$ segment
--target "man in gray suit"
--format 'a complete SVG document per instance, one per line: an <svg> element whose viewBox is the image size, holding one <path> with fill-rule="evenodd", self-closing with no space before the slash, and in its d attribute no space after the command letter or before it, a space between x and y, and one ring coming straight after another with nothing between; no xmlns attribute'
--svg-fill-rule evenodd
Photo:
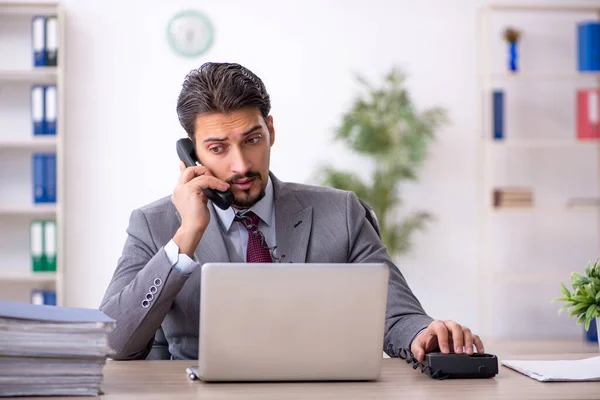
<svg viewBox="0 0 600 400"><path fill-rule="evenodd" d="M281 182L269 171L270 152L276 136L273 119L270 113L270 98L261 79L243 66L223 63L206 63L186 76L177 104L178 119L194 143L196 154L203 166L180 166L181 174L172 195L133 211L130 218L127 239L116 270L99 308L117 321L116 329L109 336L110 345L116 352L114 359L141 359L146 357L152 346L156 331L162 326L172 357L176 359L196 359L198 354L200 266L208 262L261 262L275 260L298 263L387 263L390 273L383 349L394 357L400 348L410 349L421 362L426 352L435 351L463 353L485 352L480 338L456 322L435 320L427 315L392 261L373 227L365 218L365 210L354 193L328 188ZM225 211L215 207L201 191L207 188L231 191L235 197L234 205Z"/></svg>

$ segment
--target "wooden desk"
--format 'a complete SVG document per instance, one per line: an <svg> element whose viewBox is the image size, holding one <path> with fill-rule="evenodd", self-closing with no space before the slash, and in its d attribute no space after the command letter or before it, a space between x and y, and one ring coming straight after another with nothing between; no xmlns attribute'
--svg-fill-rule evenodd
<svg viewBox="0 0 600 400"><path fill-rule="evenodd" d="M109 361L105 368L103 390L105 399L151 399L231 399L235 398L266 399L302 398L337 399L401 399L405 398L458 399L600 399L600 386L598 382L541 383L502 366L494 379L470 380L453 380L437 381L421 373L400 359L384 359L380 380L373 382L270 383L206 383L189 380L185 372L186 367L192 365L194 361ZM583 342L563 341L537 342L500 342L489 348L489 352L496 354L502 359L513 358L509 355L516 351L521 359L574 359L598 356L598 345ZM552 349L568 350L566 354L547 354ZM532 354L531 350L538 350L540 354Z"/></svg>

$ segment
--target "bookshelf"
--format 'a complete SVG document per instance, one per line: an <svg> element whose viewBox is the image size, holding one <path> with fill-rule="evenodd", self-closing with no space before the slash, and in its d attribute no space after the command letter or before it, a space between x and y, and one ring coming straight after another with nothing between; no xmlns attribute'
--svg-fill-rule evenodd
<svg viewBox="0 0 600 400"><path fill-rule="evenodd" d="M493 4L482 7L477 14L477 60L478 148L477 166L478 194L477 291L479 332L487 338L504 338L583 337L582 328L566 315L557 316L559 305L550 301L560 295L560 282L569 283L571 271L582 271L588 260L600 256L600 203L589 200L600 199L600 140L582 140L577 138L576 89L599 87L600 72L579 72L577 65L577 22L597 20L600 13L600 1L583 3L574 1L561 4L529 3L525 2ZM533 191L533 205L520 207L498 207L494 205L493 189L511 185L531 187ZM518 69L514 72L508 68L508 46L501 34L508 26L522 31L518 46ZM494 140L493 90L502 90L504 94L504 136Z"/></svg>
<svg viewBox="0 0 600 400"><path fill-rule="evenodd" d="M64 305L65 246L64 242L65 154L65 67L65 25L64 10L58 2L9 2L0 0L0 55L0 110L0 197L0 300L30 301L32 289L55 290L58 305ZM36 220L56 220L56 271L33 272L30 251L30 223ZM57 17L58 39L58 57L57 66L34 67L32 53L32 18L39 15ZM32 85L57 85L57 122L56 135L33 135L30 99ZM56 153L56 203L35 203L33 196L32 159L33 153Z"/></svg>

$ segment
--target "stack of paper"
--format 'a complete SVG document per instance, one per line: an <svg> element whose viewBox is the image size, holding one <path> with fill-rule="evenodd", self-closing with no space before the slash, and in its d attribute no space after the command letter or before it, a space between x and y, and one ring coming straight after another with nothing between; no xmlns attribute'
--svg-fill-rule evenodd
<svg viewBox="0 0 600 400"><path fill-rule="evenodd" d="M563 381L600 381L600 356L577 360L562 360L550 361L546 360L542 361L506 360L500 362L505 366L515 370L527 376L542 382Z"/></svg>
<svg viewBox="0 0 600 400"><path fill-rule="evenodd" d="M0 301L0 396L71 395L99 395L104 363L111 350L108 345L107 335L114 327L115 322L99 310L38 305Z"/></svg>

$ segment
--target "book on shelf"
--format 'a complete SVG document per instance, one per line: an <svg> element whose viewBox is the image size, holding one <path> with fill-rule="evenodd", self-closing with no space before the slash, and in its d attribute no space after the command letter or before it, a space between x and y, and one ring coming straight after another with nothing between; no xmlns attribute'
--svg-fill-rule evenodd
<svg viewBox="0 0 600 400"><path fill-rule="evenodd" d="M501 90L494 90L492 95L493 97L492 101L493 109L492 127L493 131L493 140L500 140L504 138L504 92Z"/></svg>
<svg viewBox="0 0 600 400"><path fill-rule="evenodd" d="M600 22L596 21L582 21L577 26L577 48L578 70L583 72L600 71Z"/></svg>
<svg viewBox="0 0 600 400"><path fill-rule="evenodd" d="M590 89L578 89L576 99L576 108L577 122L576 124L577 138L581 140L600 139L600 103L599 99L600 93L599 89L592 88Z"/></svg>
<svg viewBox="0 0 600 400"><path fill-rule="evenodd" d="M518 208L522 207L524 208L533 206L533 190L526 188L520 188L515 187L511 188L497 188L493 190L493 205L497 208Z"/></svg>

